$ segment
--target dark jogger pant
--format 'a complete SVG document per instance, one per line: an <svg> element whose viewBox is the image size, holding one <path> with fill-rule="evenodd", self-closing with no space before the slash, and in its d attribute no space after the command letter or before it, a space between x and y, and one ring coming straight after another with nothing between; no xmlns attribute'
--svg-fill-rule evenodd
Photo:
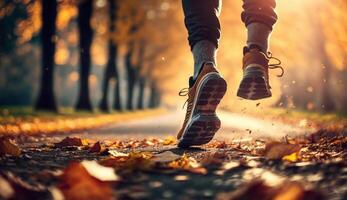
<svg viewBox="0 0 347 200"><path fill-rule="evenodd" d="M218 48L218 41L220 37L220 25L218 17L220 12L221 0L182 0L183 4L183 8L185 16L185 24L188 31L189 36L188 38L191 49L198 42L202 40L207 40L213 42ZM241 14L241 18L246 26L251 23L255 22L262 23L266 25L271 29L277 20L277 16L274 10L276 6L276 0L243 0L243 11Z"/></svg>

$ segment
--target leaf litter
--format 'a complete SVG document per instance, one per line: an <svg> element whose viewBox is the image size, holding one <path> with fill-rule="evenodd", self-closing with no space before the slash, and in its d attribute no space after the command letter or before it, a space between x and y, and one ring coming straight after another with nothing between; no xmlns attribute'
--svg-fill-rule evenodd
<svg viewBox="0 0 347 200"><path fill-rule="evenodd" d="M333 137L329 134L318 133L317 135L300 138L288 138L283 142L276 141L268 142L260 140L240 141L232 141L228 143L221 141L213 141L197 151L187 150L178 151L174 149L170 150L161 150L167 146L174 145L177 141L173 138L120 141L116 140L91 142L92 140L68 137L52 146L47 144L44 149L36 148L23 150L27 156L14 153L19 158L10 160L6 157L1 158L5 167L0 179L1 192L2 198L7 199L13 194L19 195L15 192L19 186L21 193L29 193L42 195L44 191L52 196L63 195L65 199L123 199L127 197L147 198L150 192L144 185L140 186L136 184L147 182L148 188L163 188L168 184L166 179L158 180L150 178L156 174L167 176L173 175L172 181L190 183L205 177L216 176L221 178L217 183L226 186L214 188L217 192L205 191L200 195L211 195L221 199L291 199L295 200L304 199L325 199L323 192L315 185L325 178L323 173L309 174L303 172L289 178L291 171L286 169L294 168L301 169L324 170L324 166L330 166L338 170L345 168L346 148L346 136L337 134ZM60 173L47 175L47 179L53 179L49 185L37 187L32 185L32 180L43 180L34 178L41 173L31 174L30 182L18 181L13 183L6 174L17 169L11 163L18 162L22 159L33 160L38 159L35 155L52 151L67 155L72 154L71 158L65 158L65 164L58 168L64 170ZM22 151L13 139L1 140ZM187 188L188 194L195 198L198 194L191 188ZM66 152L65 147L84 147ZM335 183L331 181L324 184L328 187L333 187ZM175 193L170 193L172 198L177 197ZM153 151L143 151L142 148L151 149ZM235 183L234 188L227 188ZM132 187L123 188L124 184ZM16 180L21 178L12 175ZM28 185L34 188L27 187L22 185ZM223 181L224 178L231 177ZM55 184L53 180L58 180ZM41 187L41 191L36 189Z"/></svg>

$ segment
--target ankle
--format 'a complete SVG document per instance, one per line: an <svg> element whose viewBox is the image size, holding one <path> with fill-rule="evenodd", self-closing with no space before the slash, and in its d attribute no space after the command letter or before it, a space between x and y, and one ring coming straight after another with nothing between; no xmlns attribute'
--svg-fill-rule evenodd
<svg viewBox="0 0 347 200"><path fill-rule="evenodd" d="M255 22L253 23L252 23L247 26L247 45L251 50L252 46L254 46L261 51L266 53L268 49L268 42L271 31L271 29L267 26L264 24Z"/></svg>
<svg viewBox="0 0 347 200"><path fill-rule="evenodd" d="M194 79L196 78L201 71L201 70L206 63L212 63L215 67L216 63L216 55L217 49L215 45L211 42L207 40L202 40L194 45L192 52L194 57Z"/></svg>

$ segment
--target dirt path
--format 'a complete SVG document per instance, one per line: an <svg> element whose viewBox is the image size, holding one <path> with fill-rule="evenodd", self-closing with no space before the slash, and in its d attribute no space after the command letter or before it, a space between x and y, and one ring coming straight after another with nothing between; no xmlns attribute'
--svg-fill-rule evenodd
<svg viewBox="0 0 347 200"><path fill-rule="evenodd" d="M157 138L165 138L169 136L175 136L181 125L184 115L183 111L175 111L177 112L172 112L159 116L151 117L139 120L131 121L123 123L118 123L97 129L73 134L73 136L80 137L86 137L99 140L108 139L118 139L122 140L127 139L141 139L154 137ZM311 133L315 130L297 127L279 122L265 120L246 115L230 113L230 112L219 111L218 114L222 122L222 127L216 134L215 139L228 141L236 139L244 139L242 140L261 138L267 138L280 139L287 135L290 136L296 136ZM56 139L60 139L67 135L62 135Z"/></svg>

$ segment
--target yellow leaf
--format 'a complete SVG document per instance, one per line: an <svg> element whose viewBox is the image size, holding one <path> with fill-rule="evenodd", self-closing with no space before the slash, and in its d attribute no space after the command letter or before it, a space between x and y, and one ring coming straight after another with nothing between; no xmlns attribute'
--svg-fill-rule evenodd
<svg viewBox="0 0 347 200"><path fill-rule="evenodd" d="M291 162L295 162L298 161L298 154L299 153L295 152L289 155L284 156L282 159L283 160Z"/></svg>
<svg viewBox="0 0 347 200"><path fill-rule="evenodd" d="M167 137L163 142L163 145L175 145L177 142L176 138L175 138L171 136Z"/></svg>

